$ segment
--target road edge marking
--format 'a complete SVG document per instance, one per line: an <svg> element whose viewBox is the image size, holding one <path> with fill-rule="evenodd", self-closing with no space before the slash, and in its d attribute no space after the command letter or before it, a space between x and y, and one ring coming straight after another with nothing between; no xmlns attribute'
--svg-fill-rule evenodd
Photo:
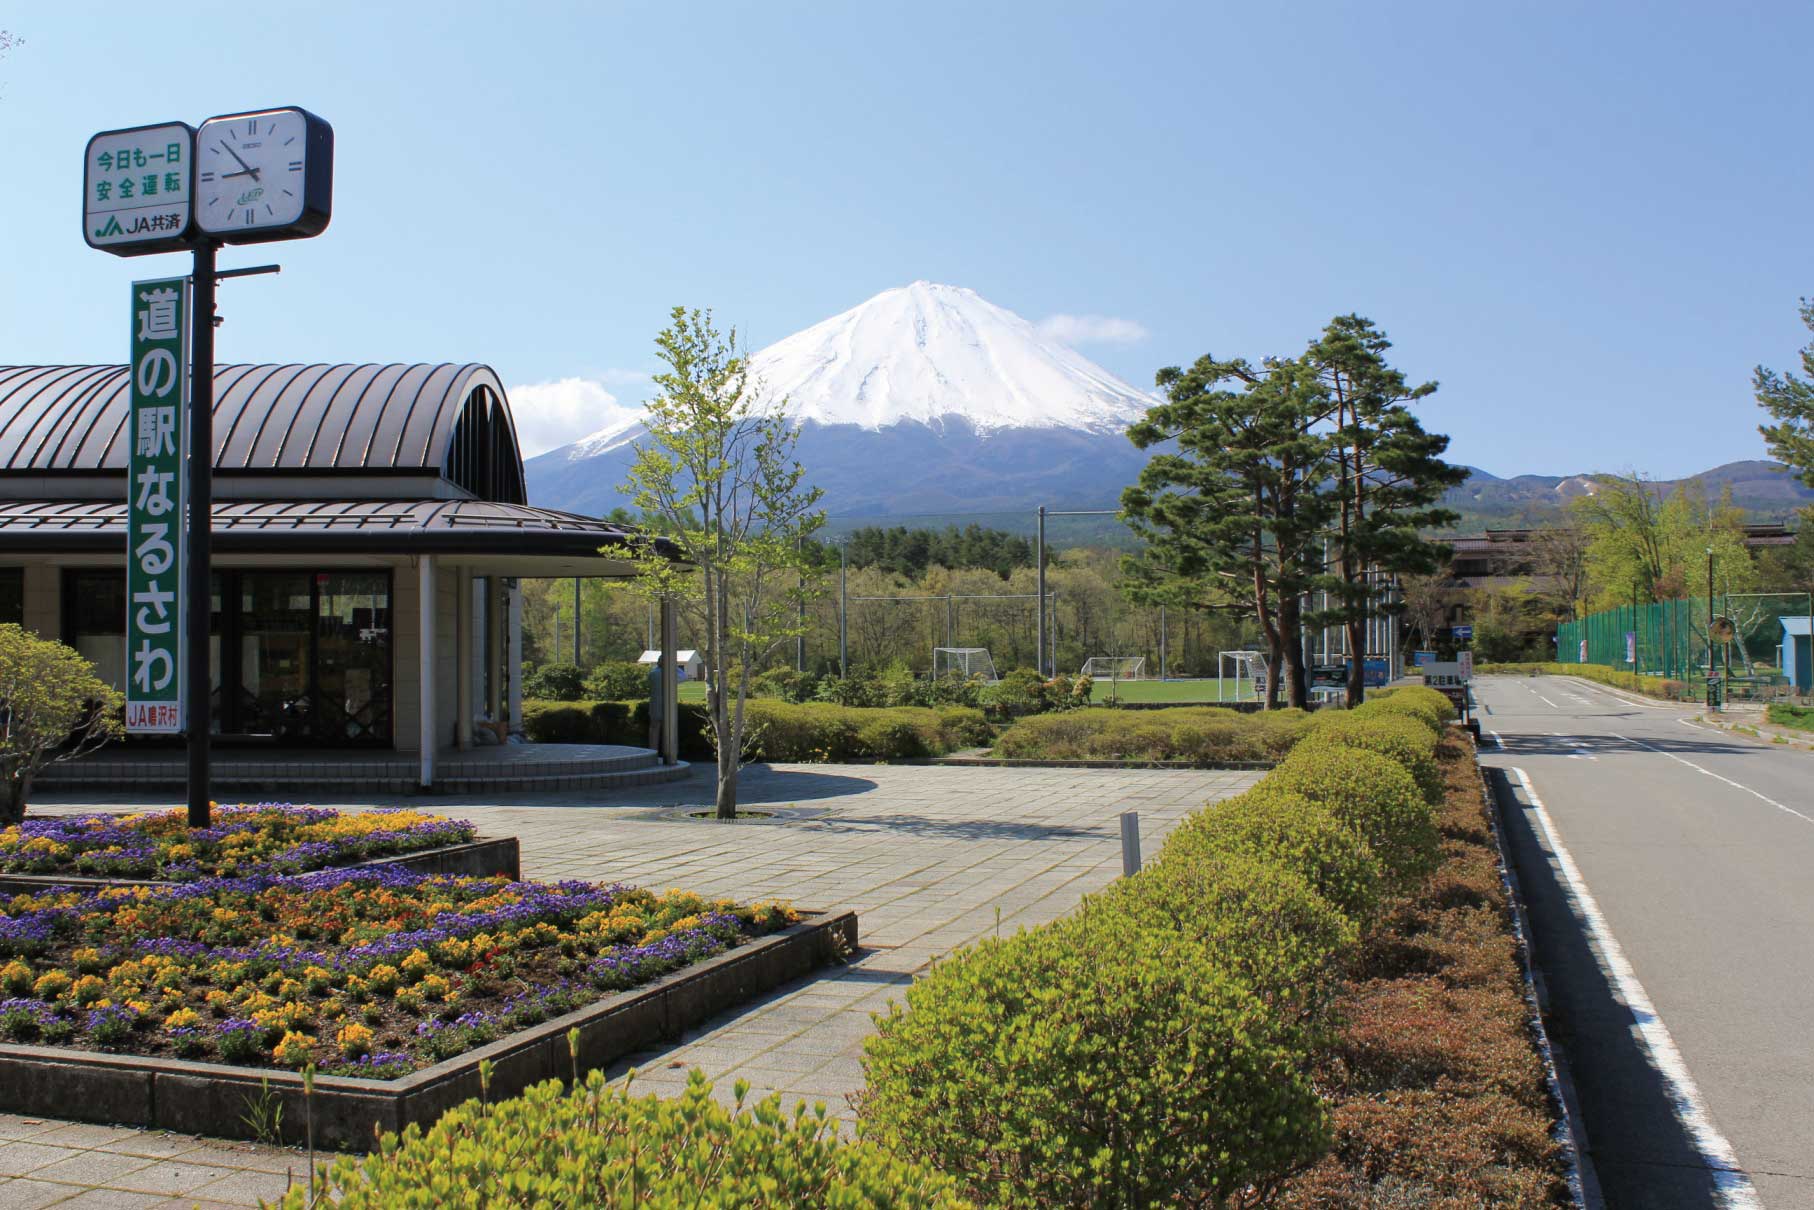
<svg viewBox="0 0 1814 1210"><path fill-rule="evenodd" d="M1636 1032L1652 1063L1667 1084L1675 1117L1688 1133L1708 1168L1722 1204L1732 1210L1762 1210L1762 1203L1729 1142L1717 1129L1676 1045L1603 916L1585 880L1524 769L1508 767L1525 793L1566 884L1571 907L1589 930L1603 973L1611 978L1631 1015Z"/></svg>
<svg viewBox="0 0 1814 1210"><path fill-rule="evenodd" d="M1611 737L1663 755L1702 774L1742 791L1783 812L1814 825L1814 816L1807 815L1773 799L1752 788L1679 756L1665 749L1634 738L1615 734ZM1687 720L1677 720L1685 725L1694 726Z"/></svg>

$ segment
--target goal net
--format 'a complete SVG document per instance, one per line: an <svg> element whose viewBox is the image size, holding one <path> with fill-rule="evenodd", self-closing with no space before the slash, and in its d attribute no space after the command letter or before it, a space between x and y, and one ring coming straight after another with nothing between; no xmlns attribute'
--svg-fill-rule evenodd
<svg viewBox="0 0 1814 1210"><path fill-rule="evenodd" d="M1240 700L1249 694L1256 698L1264 695L1268 676L1268 665L1265 653L1251 650L1225 650L1218 652L1218 694L1224 700ZM1234 682L1232 695L1224 686L1225 680L1232 675Z"/></svg>
<svg viewBox="0 0 1814 1210"><path fill-rule="evenodd" d="M1145 660L1143 656L1100 656L1087 658L1079 674L1097 680L1124 680L1143 679L1145 675Z"/></svg>
<svg viewBox="0 0 1814 1210"><path fill-rule="evenodd" d="M964 648L936 647L933 652L932 675L936 679L951 675L965 680L980 679L986 682L996 682L998 678L988 648Z"/></svg>

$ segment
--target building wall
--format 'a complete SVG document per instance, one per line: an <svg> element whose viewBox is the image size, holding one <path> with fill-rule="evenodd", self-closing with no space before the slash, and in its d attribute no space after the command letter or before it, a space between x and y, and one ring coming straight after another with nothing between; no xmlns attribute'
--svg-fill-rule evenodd
<svg viewBox="0 0 1814 1210"><path fill-rule="evenodd" d="M60 640L62 636L61 584L62 580L61 568L55 564L43 561L23 562L23 626L43 637Z"/></svg>

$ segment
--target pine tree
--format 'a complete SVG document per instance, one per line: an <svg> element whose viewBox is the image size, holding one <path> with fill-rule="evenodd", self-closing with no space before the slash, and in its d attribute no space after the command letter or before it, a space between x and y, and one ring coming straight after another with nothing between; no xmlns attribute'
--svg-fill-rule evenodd
<svg viewBox="0 0 1814 1210"><path fill-rule="evenodd" d="M1791 468L1805 484L1814 487L1814 343L1810 343L1801 353L1804 378L1790 373L1779 374L1760 365L1754 371L1754 389L1757 400L1777 423L1758 426L1771 455ZM1804 297L1800 304L1800 316L1805 326L1814 331L1814 303Z"/></svg>
<svg viewBox="0 0 1814 1210"><path fill-rule="evenodd" d="M1128 431L1131 440L1143 450L1174 441L1177 452L1157 452L1122 498L1124 518L1147 546L1126 561L1135 594L1170 603L1185 598L1200 609L1234 609L1257 618L1269 650L1268 707L1277 705L1281 676L1291 705L1305 706L1308 692L1300 634L1301 602L1315 572L1310 556L1329 517L1330 496L1318 488L1328 475L1327 443L1314 429L1325 411L1314 368L1298 360L1269 360L1257 369L1244 360L1218 361L1205 354L1188 371L1172 366L1155 377L1166 398Z"/></svg>
<svg viewBox="0 0 1814 1210"><path fill-rule="evenodd" d="M1425 431L1409 405L1436 392L1434 381L1413 386L1384 360L1391 341L1370 320L1351 314L1333 319L1303 357L1321 385L1329 412L1327 439L1334 458L1335 494L1334 566L1319 581L1335 600L1311 622L1344 626L1349 654L1347 704L1357 706L1364 697L1365 630L1368 619L1390 609L1384 597L1391 574L1431 574L1446 562L1447 549L1420 532L1454 523L1458 515L1439 506L1445 491L1466 481L1467 470L1442 460L1449 438Z"/></svg>

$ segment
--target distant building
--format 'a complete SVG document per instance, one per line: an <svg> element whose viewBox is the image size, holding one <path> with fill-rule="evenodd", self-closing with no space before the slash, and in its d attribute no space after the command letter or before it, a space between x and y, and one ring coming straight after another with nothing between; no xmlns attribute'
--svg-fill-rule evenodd
<svg viewBox="0 0 1814 1210"><path fill-rule="evenodd" d="M695 650L680 650L675 653L677 669L680 680L701 680L704 675L704 662L700 654ZM645 650L636 662L643 665L654 665L659 663L662 653L658 650Z"/></svg>

